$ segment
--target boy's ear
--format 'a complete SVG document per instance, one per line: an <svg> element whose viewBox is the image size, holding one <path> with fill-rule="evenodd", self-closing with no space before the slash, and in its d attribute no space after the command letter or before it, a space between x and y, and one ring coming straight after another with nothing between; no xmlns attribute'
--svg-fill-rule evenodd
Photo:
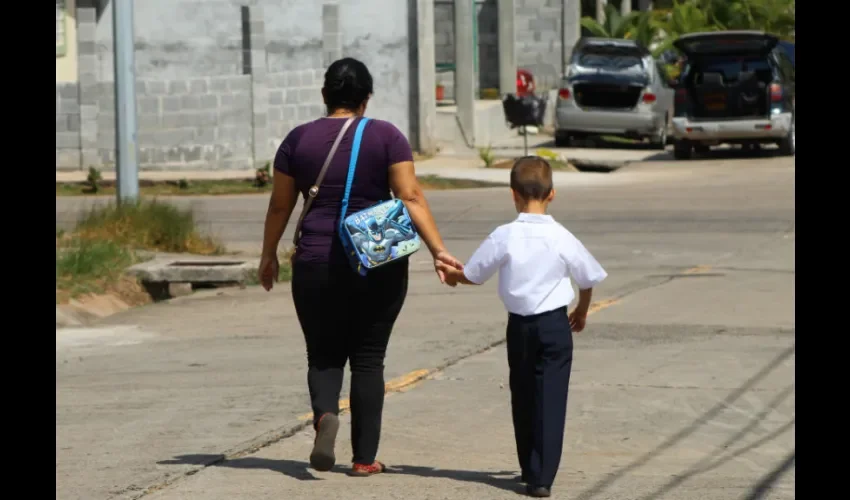
<svg viewBox="0 0 850 500"><path fill-rule="evenodd" d="M554 188L552 188L547 198L547 202L551 202L555 197L556 191Z"/></svg>

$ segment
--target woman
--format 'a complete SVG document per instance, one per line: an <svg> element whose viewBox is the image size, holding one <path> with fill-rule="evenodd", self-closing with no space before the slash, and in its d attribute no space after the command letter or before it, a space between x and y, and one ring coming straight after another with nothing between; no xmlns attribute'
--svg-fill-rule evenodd
<svg viewBox="0 0 850 500"><path fill-rule="evenodd" d="M373 91L373 80L366 66L358 60L345 58L333 63L326 72L322 93L329 115L294 128L283 141L275 156L273 189L265 223L263 253L259 270L261 284L269 291L278 277L278 245L300 193L306 198L317 177L336 138L349 118L355 119L343 136L318 192L303 220L301 234L293 258L292 296L306 343L308 363L308 383L314 417L315 441L309 462L316 470L329 471L335 463L334 445L338 427L339 399L346 361L350 362L351 378L350 401L352 417L353 476L366 476L385 471L384 465L376 461L384 397L384 359L393 325L404 303L408 284L408 263L406 259L371 270L363 278L354 271L345 256L337 231L353 137L358 118L362 117ZM350 198L348 215L390 198L390 191L404 202L421 238L433 256L436 271L442 282L446 279L437 263L462 268L461 263L446 251L427 203L415 175L411 147L399 130L388 122L372 119L365 126Z"/></svg>

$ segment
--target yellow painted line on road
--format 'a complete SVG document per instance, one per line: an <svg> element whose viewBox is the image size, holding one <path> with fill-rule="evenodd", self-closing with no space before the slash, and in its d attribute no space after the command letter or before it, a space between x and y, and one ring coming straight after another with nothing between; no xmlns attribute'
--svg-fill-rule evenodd
<svg viewBox="0 0 850 500"><path fill-rule="evenodd" d="M427 377L432 371L425 369L419 369L411 372L389 381L385 385L385 393L399 392L406 388ZM340 414L350 409L350 399L340 399L339 406ZM308 421L313 419L313 412L297 417L301 421Z"/></svg>
<svg viewBox="0 0 850 500"><path fill-rule="evenodd" d="M686 270L682 273L687 275L694 274L699 274L704 273L709 271L713 268L712 267L707 265L699 265L697 266Z"/></svg>
<svg viewBox="0 0 850 500"><path fill-rule="evenodd" d="M606 299L601 301L593 302L588 309L588 315L592 314L616 304L619 303L619 299Z"/></svg>
<svg viewBox="0 0 850 500"><path fill-rule="evenodd" d="M428 377L432 372L432 370L424 369L419 369L393 379L385 383L385 393L389 393L402 392ZM614 305L619 302L619 299L606 299L592 303L588 310L589 315ZM350 400L346 398L339 401L340 415L350 409ZM309 421L313 419L313 412L298 416L298 421Z"/></svg>

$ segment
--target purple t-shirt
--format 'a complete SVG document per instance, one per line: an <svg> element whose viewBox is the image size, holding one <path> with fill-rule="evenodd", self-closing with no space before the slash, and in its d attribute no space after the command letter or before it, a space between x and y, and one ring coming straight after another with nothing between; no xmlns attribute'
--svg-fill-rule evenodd
<svg viewBox="0 0 850 500"><path fill-rule="evenodd" d="M322 263L346 259L337 235L341 207L354 135L359 118L349 128L342 140L328 169L318 194L303 222L301 239L295 253L297 261ZM404 135L391 123L371 118L364 129L349 201L348 215L391 198L388 175L390 165L413 160L411 147ZM293 177L303 200L308 190L314 183L331 147L346 119L326 117L298 126L289 133L280 146L274 159L274 169Z"/></svg>

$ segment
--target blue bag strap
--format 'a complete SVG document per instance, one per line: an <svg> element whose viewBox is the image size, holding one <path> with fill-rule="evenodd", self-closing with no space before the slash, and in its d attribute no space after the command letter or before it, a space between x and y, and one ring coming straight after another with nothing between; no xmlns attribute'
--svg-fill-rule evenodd
<svg viewBox="0 0 850 500"><path fill-rule="evenodd" d="M341 211L339 224L342 228L347 212L349 203L350 193L352 186L363 133L365 127L370 118L363 117L360 121L357 126L353 140L352 148L347 177L344 193L341 206Z"/></svg>

